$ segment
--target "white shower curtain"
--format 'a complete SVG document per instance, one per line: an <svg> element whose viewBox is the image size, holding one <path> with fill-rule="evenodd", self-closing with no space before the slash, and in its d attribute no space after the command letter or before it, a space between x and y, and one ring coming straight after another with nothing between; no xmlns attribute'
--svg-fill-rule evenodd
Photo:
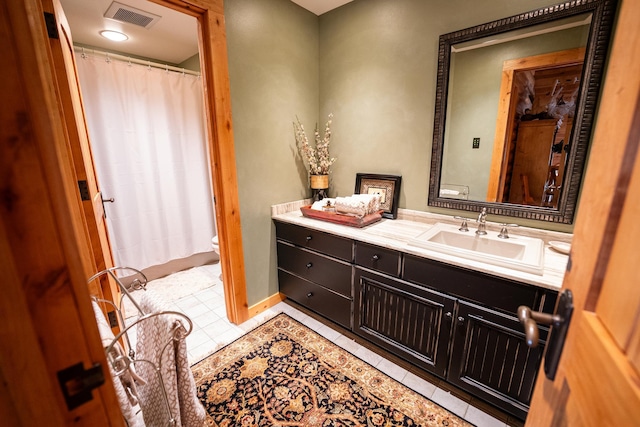
<svg viewBox="0 0 640 427"><path fill-rule="evenodd" d="M206 145L202 86L200 77L114 60L106 61L104 57L85 55L78 58L77 65L96 170L103 197L115 199L115 203L104 204L115 265L142 269L176 259L211 250L211 239L214 235L214 221Z"/></svg>

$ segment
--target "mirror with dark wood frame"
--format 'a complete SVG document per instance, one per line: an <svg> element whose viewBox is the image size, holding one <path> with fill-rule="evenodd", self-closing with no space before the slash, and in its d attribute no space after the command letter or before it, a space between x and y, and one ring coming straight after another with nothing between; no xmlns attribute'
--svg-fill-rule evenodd
<svg viewBox="0 0 640 427"><path fill-rule="evenodd" d="M440 36L433 143L428 206L479 212L484 207L493 214L570 224L573 220L588 149L616 7L616 0L585 0L565 3L517 15Z"/></svg>

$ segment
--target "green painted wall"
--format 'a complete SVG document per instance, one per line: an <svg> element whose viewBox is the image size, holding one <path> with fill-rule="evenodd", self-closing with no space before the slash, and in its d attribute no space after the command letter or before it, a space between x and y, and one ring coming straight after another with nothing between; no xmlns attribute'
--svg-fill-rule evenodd
<svg viewBox="0 0 640 427"><path fill-rule="evenodd" d="M486 0L470 2L465 0L435 1L413 0L357 0L320 17L320 114L334 113L335 154L339 159L334 168L334 190L340 194L352 193L357 172L400 174L403 178L399 206L410 209L432 211L427 205L436 81L438 39L439 35L555 3L554 0L521 2Z"/></svg>
<svg viewBox="0 0 640 427"><path fill-rule="evenodd" d="M292 123L296 115L305 123L314 124L318 117L319 84L318 73L318 17L288 0L226 0L225 5L225 21L227 36L233 126L237 168L248 298L250 306L278 292L274 231L270 215L271 205L308 197L308 180L304 171L296 164Z"/></svg>
<svg viewBox="0 0 640 427"><path fill-rule="evenodd" d="M310 135L316 122L323 125L329 113L334 113L331 154L339 159L333 164L330 196L353 194L356 172L403 175L399 206L403 208L452 214L457 212L429 208L427 204L436 79L438 35L557 3L557 0L532 0L525 2L506 0L451 0L443 1L411 0L356 0L318 17L287 0L225 0L225 6L234 132L249 305L254 304L277 292L275 237L269 209L272 205L310 196L306 171L297 157L292 122L298 116ZM531 221L516 221L523 225L571 232L571 226Z"/></svg>

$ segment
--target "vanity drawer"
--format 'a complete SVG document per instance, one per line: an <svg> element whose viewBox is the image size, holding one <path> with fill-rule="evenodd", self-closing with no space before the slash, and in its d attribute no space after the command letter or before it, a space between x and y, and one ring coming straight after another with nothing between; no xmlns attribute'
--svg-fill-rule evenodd
<svg viewBox="0 0 640 427"><path fill-rule="evenodd" d="M352 301L342 296L320 286L302 279L287 272L279 269L278 272L280 291L292 300L345 327L351 330L351 323Z"/></svg>
<svg viewBox="0 0 640 427"><path fill-rule="evenodd" d="M351 282L352 266L339 260L333 259L317 253L282 242L277 242L278 267L309 281L316 283L333 290L347 297L351 298Z"/></svg>
<svg viewBox="0 0 640 427"><path fill-rule="evenodd" d="M287 223L279 222L275 221L277 239L287 241L295 245L315 250L335 257L350 262L352 261L352 241L349 239Z"/></svg>
<svg viewBox="0 0 640 427"><path fill-rule="evenodd" d="M385 273L397 277L399 276L400 268L400 263L401 257L399 252L360 242L355 242L355 263L360 266L373 270Z"/></svg>
<svg viewBox="0 0 640 427"><path fill-rule="evenodd" d="M535 308L539 298L541 290L534 286L529 286L470 270L451 266L436 261L405 254L402 275L403 279L472 301L487 305L504 311L511 314L516 313L518 306L523 305Z"/></svg>

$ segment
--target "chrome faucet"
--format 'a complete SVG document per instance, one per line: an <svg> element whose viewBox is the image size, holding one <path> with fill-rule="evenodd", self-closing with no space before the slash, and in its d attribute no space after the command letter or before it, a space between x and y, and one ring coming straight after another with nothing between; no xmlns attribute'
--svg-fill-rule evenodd
<svg viewBox="0 0 640 427"><path fill-rule="evenodd" d="M480 212L476 221L479 225L478 224L478 228L475 233L478 235L485 235L487 234L486 229L486 217L487 215L486 208L482 208L481 212Z"/></svg>

